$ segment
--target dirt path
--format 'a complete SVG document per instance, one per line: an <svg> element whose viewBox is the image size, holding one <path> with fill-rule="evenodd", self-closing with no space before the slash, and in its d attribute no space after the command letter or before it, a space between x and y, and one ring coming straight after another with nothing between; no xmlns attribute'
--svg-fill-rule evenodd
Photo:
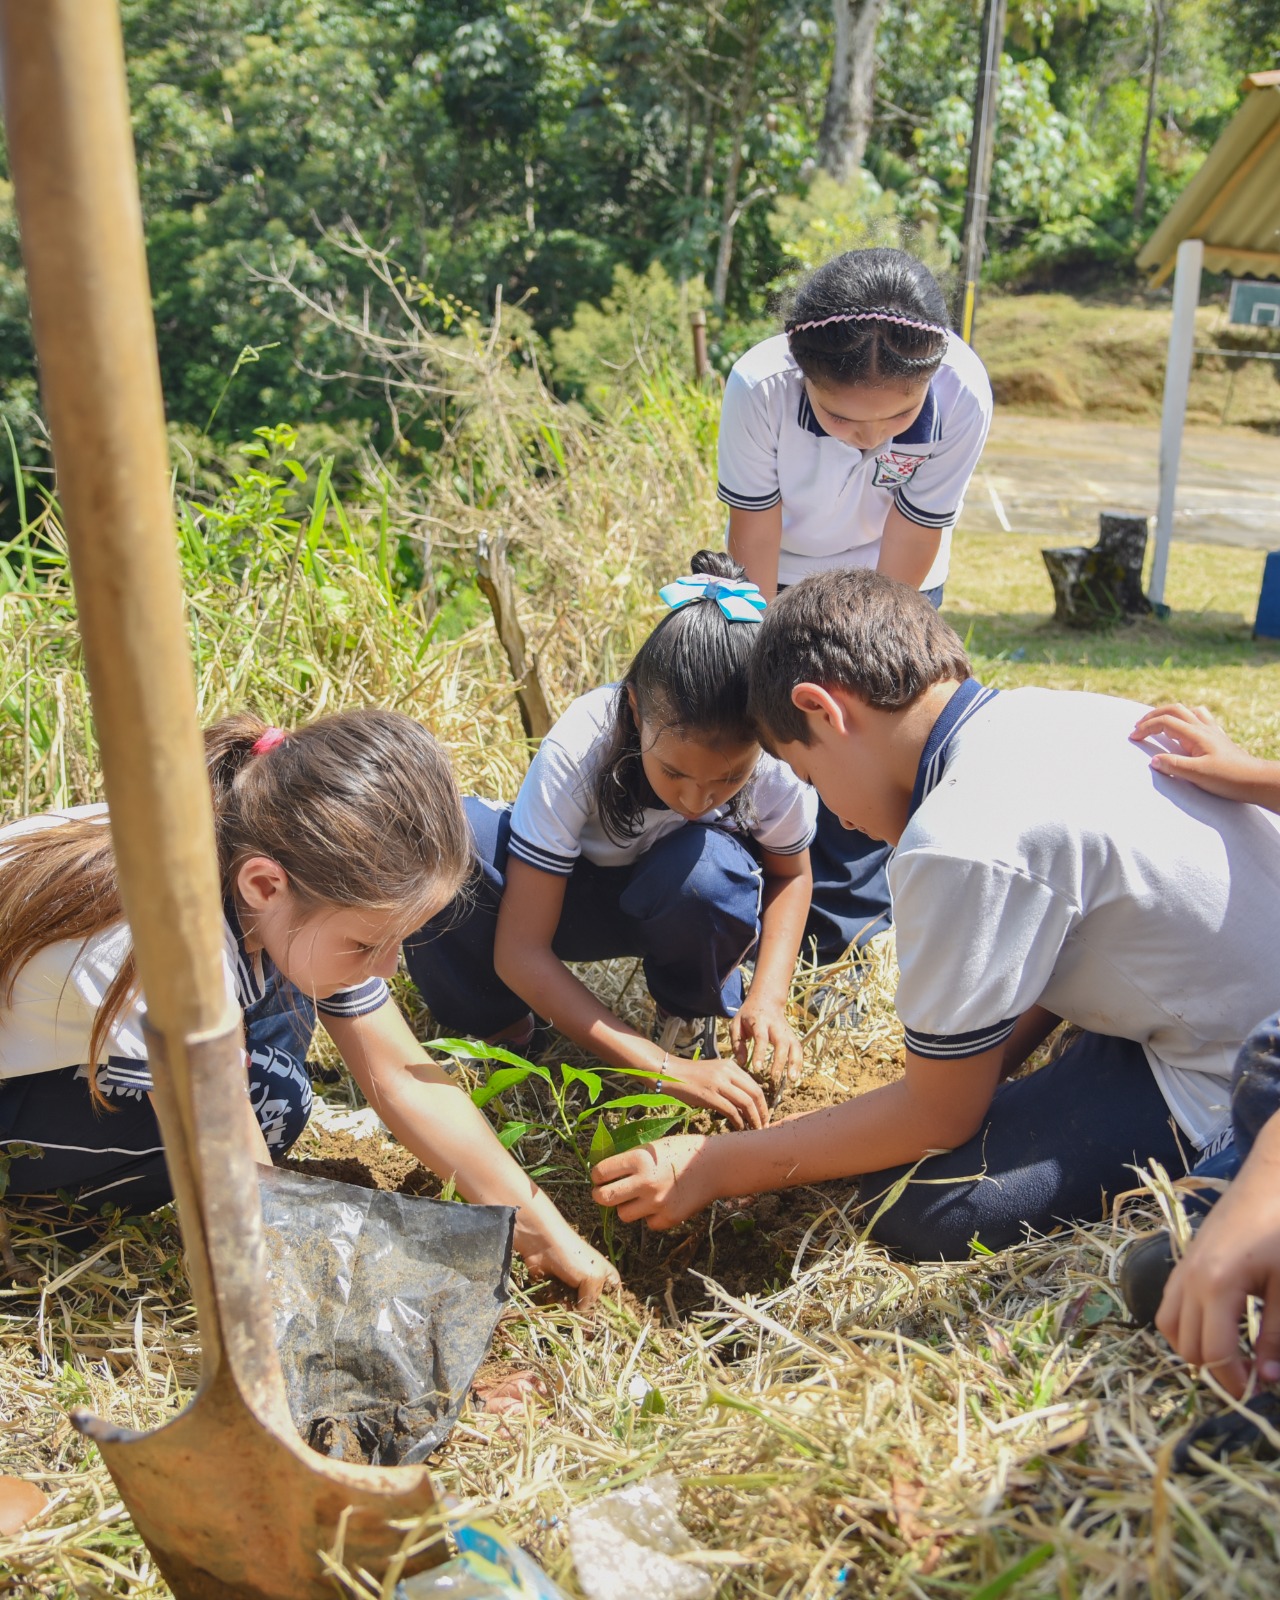
<svg viewBox="0 0 1280 1600"><path fill-rule="evenodd" d="M963 517L964 527L977 531L1010 531L1057 537L1064 542L1091 542L1096 535L1098 511L1111 507L1155 514L1158 482L1159 430L1154 425L1114 421L1087 421L1013 415L997 411L991 436L967 498ZM1184 437L1175 520L1175 537L1259 548L1280 548L1280 438L1249 429L1190 427Z"/></svg>

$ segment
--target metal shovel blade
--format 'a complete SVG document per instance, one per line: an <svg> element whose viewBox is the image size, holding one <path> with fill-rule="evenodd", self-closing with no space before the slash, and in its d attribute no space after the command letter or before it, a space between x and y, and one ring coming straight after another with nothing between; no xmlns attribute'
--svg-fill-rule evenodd
<svg viewBox="0 0 1280 1600"><path fill-rule="evenodd" d="M182 1219L187 1261L201 1329L202 1379L196 1398L176 1419L149 1433L128 1431L81 1412L72 1414L76 1427L98 1445L130 1515L179 1600L331 1600L336 1591L321 1556L330 1552L350 1568L381 1576L402 1544L406 1527L429 1518L437 1502L430 1476L424 1467L372 1468L322 1457L302 1443L291 1417L273 1335L256 1167L242 1146L243 1070L238 1024L213 1037L190 1041L177 1062L153 1034L148 1039L167 1159ZM185 1077L193 1126L200 1131L191 1147L175 1087ZM415 1571L444 1559L444 1549L415 1558L404 1570Z"/></svg>

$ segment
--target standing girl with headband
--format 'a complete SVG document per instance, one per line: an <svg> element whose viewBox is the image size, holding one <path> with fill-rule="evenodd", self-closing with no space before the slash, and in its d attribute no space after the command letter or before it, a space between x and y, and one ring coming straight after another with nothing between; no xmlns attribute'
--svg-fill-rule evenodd
<svg viewBox="0 0 1280 1600"><path fill-rule="evenodd" d="M250 716L228 717L204 735L224 900L224 960L227 989L244 1018L246 1078L244 1138L259 1162L284 1156L305 1127L313 1098L305 1057L318 1012L352 1074L383 1121L421 1161L473 1200L517 1209L515 1244L534 1273L551 1273L577 1288L584 1304L618 1278L605 1259L583 1242L503 1148L480 1112L417 1042L387 991L404 936L455 895L471 866L470 838L446 755L423 727L399 714L368 709L332 715L288 735ZM0 1157L8 1146L8 1193L21 1196L66 1191L92 1212L107 1204L132 1215L150 1211L173 1197L151 1094L144 1038L145 1001L138 991L129 930L122 918L106 807L90 806L28 818L0 829Z"/></svg>
<svg viewBox="0 0 1280 1600"><path fill-rule="evenodd" d="M539 1016L608 1065L654 1074L671 1095L721 1112L736 1126L763 1126L768 1112L760 1084L744 1070L750 1051L760 1068L771 1051L774 1078L798 1073L801 1047L784 1014L809 900L808 848L814 829L815 797L784 764L762 753L746 712L747 667L764 601L725 555L703 551L693 559L693 573L660 592L671 611L641 648L622 680L575 700L541 744L513 806L471 798L465 803L484 874L405 948L408 969L437 1021L448 1029L527 1049ZM600 1002L563 963L640 955L659 1016L652 1040L643 1037ZM736 1060L716 1059L714 1021L728 1015ZM758 942L754 975L745 1003L740 966Z"/></svg>
<svg viewBox="0 0 1280 1600"><path fill-rule="evenodd" d="M979 358L950 330L943 292L922 262L899 250L878 248L844 253L817 270L792 296L782 333L752 348L735 364L726 383L719 437L719 498L730 507L726 547L767 597L817 570L866 565L921 590L937 605L947 576L950 537L988 433L992 411L991 386ZM804 935L821 963L833 962L890 923L886 846L847 830L822 806L813 853L813 906Z"/></svg>

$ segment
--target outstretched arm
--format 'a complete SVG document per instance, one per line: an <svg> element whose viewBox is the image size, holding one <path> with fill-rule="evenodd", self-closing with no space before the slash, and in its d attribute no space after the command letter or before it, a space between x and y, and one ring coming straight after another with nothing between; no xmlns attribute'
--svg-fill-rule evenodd
<svg viewBox="0 0 1280 1600"><path fill-rule="evenodd" d="M671 1228L715 1200L853 1176L915 1161L932 1152L957 1147L977 1133L991 1101L1004 1060L1004 1046L957 1061L936 1061L907 1053L904 1077L842 1104L789 1118L762 1130L727 1136L678 1136L608 1158L595 1167L593 1197L601 1204L616 1206L622 1221L646 1220L655 1229Z"/></svg>
<svg viewBox="0 0 1280 1600"><path fill-rule="evenodd" d="M516 1211L515 1246L534 1275L553 1275L578 1290L579 1305L590 1305L604 1289L617 1287L620 1279L610 1263L578 1236L547 1197L500 1144L491 1126L465 1093L417 1041L395 1004L389 1001L378 1010L358 1018L324 1017L325 1025L369 1103L396 1138L426 1166L443 1179L454 1178L459 1191L471 1202L512 1206Z"/></svg>
<svg viewBox="0 0 1280 1600"><path fill-rule="evenodd" d="M1153 708L1140 719L1130 736L1134 743L1163 736L1174 743L1175 750L1156 749L1151 758L1151 768L1160 774L1184 779L1214 795L1233 800L1258 804L1274 812L1280 812L1280 763L1253 756L1233 742L1204 706L1190 707L1176 703Z"/></svg>
<svg viewBox="0 0 1280 1600"><path fill-rule="evenodd" d="M608 1010L567 968L551 948L563 905L566 880L509 857L506 884L499 913L495 943L495 963L499 977L540 1015L607 1065L662 1075L663 1089L692 1104L720 1111L736 1126L762 1127L769 1115L761 1087L734 1062L715 1058L702 1062L665 1059L663 1051Z"/></svg>
<svg viewBox="0 0 1280 1600"><path fill-rule="evenodd" d="M762 851L763 889L760 936L754 975L745 1002L731 1022L730 1034L737 1062L746 1066L749 1050L757 1051L756 1064L761 1064L767 1051L772 1050L771 1076L775 1085L785 1080L796 1081L802 1068L802 1046L786 1018L786 1005L812 895L812 875L808 848L796 855L784 856Z"/></svg>
<svg viewBox="0 0 1280 1600"><path fill-rule="evenodd" d="M1156 1322L1177 1353L1189 1363L1209 1369L1232 1395L1242 1397L1250 1377L1249 1365L1240 1347L1240 1326L1249 1296L1263 1300L1262 1323L1255 1350L1257 1378L1264 1384L1280 1383L1280 1117L1277 1113L1263 1127L1240 1172L1208 1214L1168 1281Z"/></svg>

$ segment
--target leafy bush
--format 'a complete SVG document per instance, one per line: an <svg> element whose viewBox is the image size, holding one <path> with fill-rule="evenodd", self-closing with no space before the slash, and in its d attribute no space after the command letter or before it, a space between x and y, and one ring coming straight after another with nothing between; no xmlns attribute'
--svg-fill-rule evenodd
<svg viewBox="0 0 1280 1600"><path fill-rule="evenodd" d="M659 262L653 262L641 275L622 265L614 270L611 290L598 306L586 302L577 307L570 328L553 331L551 338L554 378L561 393L584 400L597 409L608 409L622 393L634 392L642 381L667 368L689 372L691 368L690 312L707 305L706 287L700 279L677 285Z"/></svg>

